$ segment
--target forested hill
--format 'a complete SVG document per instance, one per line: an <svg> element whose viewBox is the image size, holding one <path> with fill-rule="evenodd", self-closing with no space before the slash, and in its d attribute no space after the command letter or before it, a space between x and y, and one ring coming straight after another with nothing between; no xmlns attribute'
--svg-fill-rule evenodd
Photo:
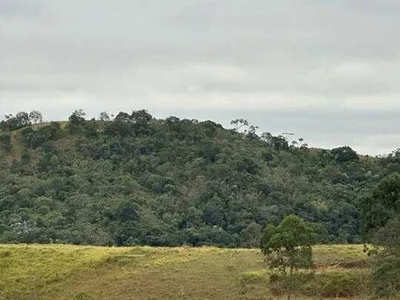
<svg viewBox="0 0 400 300"><path fill-rule="evenodd" d="M309 149L303 140L292 143L283 137L267 134L257 135L254 127L245 120L237 120L232 123L235 129L227 129L211 121L202 122L176 118L156 119L143 110L130 113L120 113L113 119L103 112L98 120L86 120L82 111L75 111L66 122L42 123L40 112L19 113L15 116L9 115L0 124L0 243L18 242L92 244L97 245L202 245L209 244L233 247L258 245L260 232L267 224L277 224L286 214L295 214L312 223L320 235L320 242L360 242L360 202L382 178L400 170L400 153L396 152L387 158L360 157L349 146L331 150Z"/></svg>

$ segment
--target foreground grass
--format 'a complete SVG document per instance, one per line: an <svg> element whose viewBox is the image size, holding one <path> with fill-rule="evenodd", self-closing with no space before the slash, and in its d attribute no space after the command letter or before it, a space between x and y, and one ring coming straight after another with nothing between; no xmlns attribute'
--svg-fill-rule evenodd
<svg viewBox="0 0 400 300"><path fill-rule="evenodd" d="M53 245L0 245L0 300L54 299L61 300L65 299L81 300L102 299L123 300L178 299L280 299L268 289L269 282L264 260L259 250L204 248L160 248L140 247L124 248L92 247ZM330 278L351 289L353 285L362 284L359 280L367 272L363 267L367 257L362 251L362 246L315 246L314 253L317 281L326 288L333 288ZM340 294L332 294L336 296L355 296L351 293ZM312 297L312 292L308 299L320 299L323 294ZM365 295L360 295L351 299L365 299ZM356 293L361 293L364 289L360 286Z"/></svg>

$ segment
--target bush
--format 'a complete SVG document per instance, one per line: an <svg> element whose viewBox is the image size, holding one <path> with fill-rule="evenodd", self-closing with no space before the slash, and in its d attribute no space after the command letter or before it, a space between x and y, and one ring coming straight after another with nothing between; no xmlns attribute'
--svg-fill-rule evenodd
<svg viewBox="0 0 400 300"><path fill-rule="evenodd" d="M377 260L373 268L373 272L372 276L374 281L375 294L379 297L388 297L396 295L400 290L400 259L395 256L389 256Z"/></svg>
<svg viewBox="0 0 400 300"><path fill-rule="evenodd" d="M362 294L366 290L368 278L364 272L351 271L349 272L330 272L319 275L315 277L314 287L314 291L310 289L311 295L315 295L323 297L353 297Z"/></svg>
<svg viewBox="0 0 400 300"><path fill-rule="evenodd" d="M348 271L326 272L321 274L309 273L298 273L293 275L291 287L294 294L300 294L311 297L334 298L342 297L347 298L358 296L367 292L368 292L369 280L366 272L352 270L354 271ZM286 291L288 286L287 277L281 274L275 273L270 276L270 289L271 293L277 296L283 295Z"/></svg>
<svg viewBox="0 0 400 300"><path fill-rule="evenodd" d="M294 295L301 294L306 294L306 289L310 283L314 280L315 276L314 272L299 273L296 273L289 277L281 273L275 273L271 274L270 279L270 290L272 294L276 296L280 296L286 293L290 290Z"/></svg>

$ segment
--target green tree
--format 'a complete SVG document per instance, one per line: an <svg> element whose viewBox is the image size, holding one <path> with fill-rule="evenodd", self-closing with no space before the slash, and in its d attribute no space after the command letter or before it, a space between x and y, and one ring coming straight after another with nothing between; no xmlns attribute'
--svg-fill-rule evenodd
<svg viewBox="0 0 400 300"><path fill-rule="evenodd" d="M75 110L71 115L68 120L69 120L68 128L71 134L79 133L82 129L82 127L85 123L85 115L86 115L82 109L78 109L80 110Z"/></svg>
<svg viewBox="0 0 400 300"><path fill-rule="evenodd" d="M344 146L344 147L335 148L331 150L331 152L335 158L335 160L339 163L343 163L351 161L355 161L359 160L359 156L358 155L353 149L348 146Z"/></svg>
<svg viewBox="0 0 400 300"><path fill-rule="evenodd" d="M243 241L246 247L251 248L255 247L259 247L260 243L261 227L260 225L254 222L252 222L242 231L242 235Z"/></svg>
<svg viewBox="0 0 400 300"><path fill-rule="evenodd" d="M21 135L22 139L26 146L32 149L36 148L37 133L30 127L27 127L21 131Z"/></svg>
<svg viewBox="0 0 400 300"><path fill-rule="evenodd" d="M372 241L376 249L378 254L372 269L372 277L375 288L375 294L379 297L385 297L388 299L397 299L400 295L400 194L400 175L397 172L383 179L372 192L371 195L364 200L361 207L363 214L363 230L367 241Z"/></svg>
<svg viewBox="0 0 400 300"><path fill-rule="evenodd" d="M277 150L279 151L282 150L287 150L289 149L289 145L287 139L283 136L281 135L277 136L273 136L271 133L267 132L261 135L261 139L265 142L266 142L268 146L272 147Z"/></svg>
<svg viewBox="0 0 400 300"><path fill-rule="evenodd" d="M362 219L362 228L365 238L367 239L374 235L375 231L385 226L387 222L395 216L400 214L400 174L396 173L382 179L376 187L375 187L370 196L365 197L361 203Z"/></svg>
<svg viewBox="0 0 400 300"><path fill-rule="evenodd" d="M10 153L12 148L11 137L10 133L7 131L5 132L4 132L0 135L0 139L2 148L5 153Z"/></svg>
<svg viewBox="0 0 400 300"><path fill-rule="evenodd" d="M290 215L285 217L278 226L271 225L267 226L262 236L261 247L263 253L267 258L270 267L279 269L284 277L285 288L288 296L287 299L290 300L295 284L294 272L299 268L309 268L312 263L312 246L315 240L315 234L311 226L302 219L294 215Z"/></svg>
<svg viewBox="0 0 400 300"><path fill-rule="evenodd" d="M378 255L372 268L372 275L376 296L381 297L385 297L388 299L397 299L400 295L400 234L399 236L400 228L400 217L396 217L388 222L386 226L377 231L373 241L376 246L382 250L378 252Z"/></svg>
<svg viewBox="0 0 400 300"><path fill-rule="evenodd" d="M34 110L29 113L29 119L35 124L42 122L43 118L42 114L41 113L41 112Z"/></svg>
<svg viewBox="0 0 400 300"><path fill-rule="evenodd" d="M29 114L25 112L19 112L14 116L11 114L5 115L5 121L0 122L0 127L1 129L11 131L19 129L27 126L32 124L31 123L29 118Z"/></svg>
<svg viewBox="0 0 400 300"><path fill-rule="evenodd" d="M242 118L240 119L238 119L232 120L230 124L235 126L235 131L239 131L241 128L245 126L246 128L249 124L250 123L246 120Z"/></svg>
<svg viewBox="0 0 400 300"><path fill-rule="evenodd" d="M111 120L109 115L108 113L104 111L105 112L101 112L99 118L100 121L105 122L109 122Z"/></svg>

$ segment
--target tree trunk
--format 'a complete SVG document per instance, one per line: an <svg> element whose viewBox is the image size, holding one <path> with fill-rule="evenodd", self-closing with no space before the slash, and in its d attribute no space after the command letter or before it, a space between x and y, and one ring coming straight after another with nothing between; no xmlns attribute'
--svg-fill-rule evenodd
<svg viewBox="0 0 400 300"><path fill-rule="evenodd" d="M288 295L287 300L291 300L292 287L293 273L293 265L290 265L289 279L288 286Z"/></svg>

